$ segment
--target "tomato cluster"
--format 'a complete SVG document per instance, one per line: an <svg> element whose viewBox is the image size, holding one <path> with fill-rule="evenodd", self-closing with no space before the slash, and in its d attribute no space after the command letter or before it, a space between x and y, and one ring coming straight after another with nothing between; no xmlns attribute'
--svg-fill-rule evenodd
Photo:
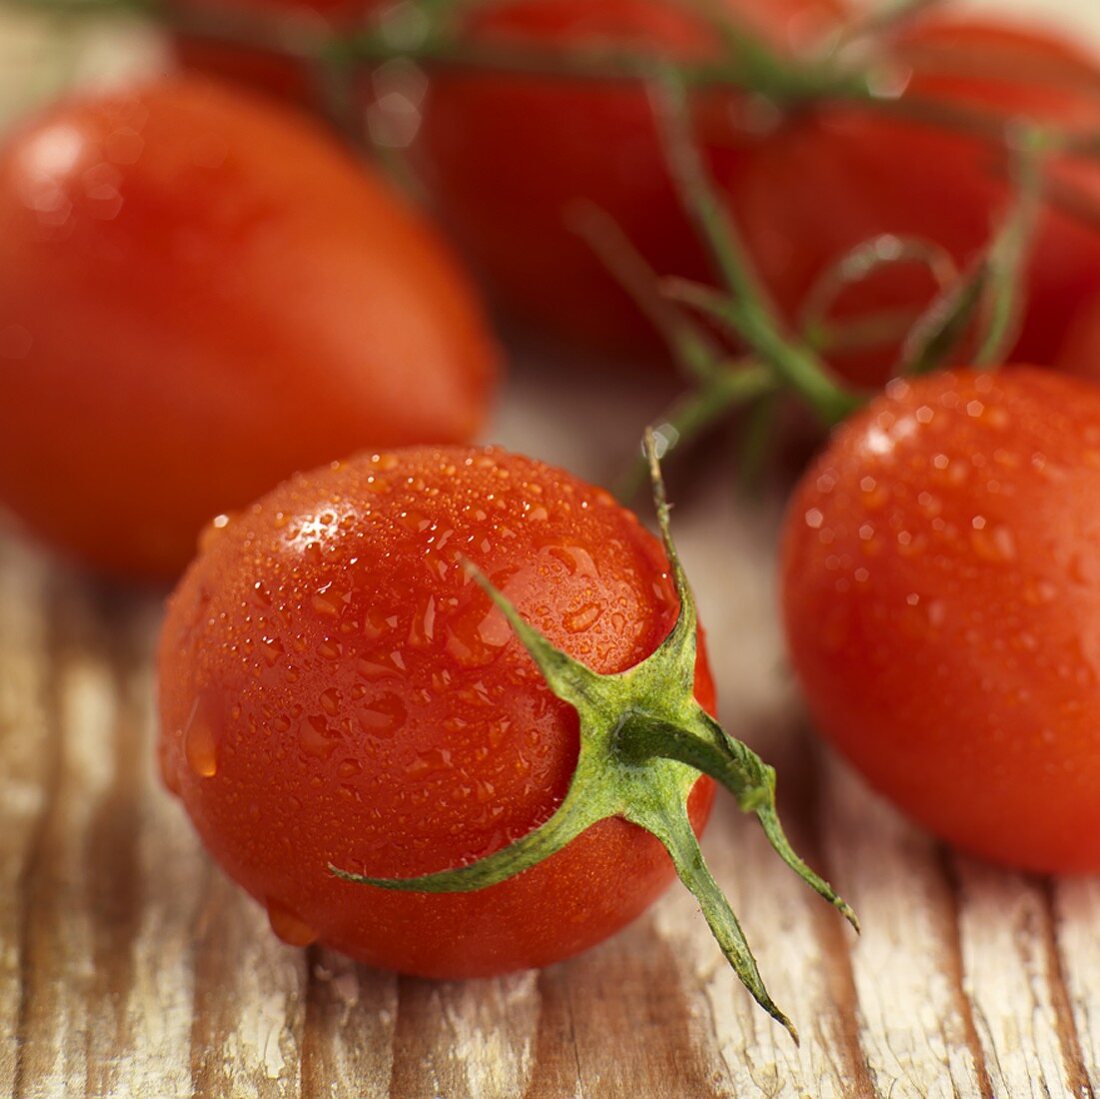
<svg viewBox="0 0 1100 1099"><path fill-rule="evenodd" d="M775 813L775 773L714 723L715 692L654 469L664 548L605 492L532 459L470 444L485 419L499 356L473 289L431 227L305 112L190 74L61 102L13 133L0 150L0 500L45 539L98 568L140 578L175 577L202 545L169 602L159 654L162 773L217 861L263 905L288 943L323 942L369 962L433 977L484 975L556 961L603 939L642 911L677 873L694 890L723 950L757 1000L783 1022L696 847L718 779L757 817L783 860L849 917L847 907L789 848ZM369 0L175 0L176 48L183 63L314 108L328 73L273 48L289 34L418 57L430 77L411 158L448 230L499 301L528 322L596 349L643 352L656 342L637 308L575 230L580 211L602 209L658 276L680 276L681 298L765 319L737 327L769 391L810 381L850 407L877 388L804 473L790 502L781 551L782 603L791 657L817 728L896 804L939 836L985 857L1040 871L1100 870L1100 761L1091 722L1100 701L1100 526L1092 507L1100 486L1100 160L1100 66L1054 35L935 14L868 29L837 0L723 1L716 11L654 0L515 0L446 13L448 38L410 32L436 7L404 11L403 35L377 32L395 10ZM988 311L1022 301L1009 367L996 373L965 366L888 381L906 334L945 321L943 291L994 265L997 224L1022 205L1013 137L1021 119L1045 133L1041 197L1023 261L995 272L1019 294L979 297ZM681 293L709 270L699 217L643 79L657 64L693 74L684 129L741 239L725 243L745 275L738 302ZM847 255L877 239L884 251L857 279L837 277ZM368 97L378 82L353 80L341 91ZM870 344L843 338L870 323Z"/></svg>

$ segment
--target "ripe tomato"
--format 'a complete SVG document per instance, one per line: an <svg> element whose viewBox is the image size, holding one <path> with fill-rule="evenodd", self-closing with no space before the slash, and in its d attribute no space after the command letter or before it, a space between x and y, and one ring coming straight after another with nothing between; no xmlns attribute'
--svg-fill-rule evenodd
<svg viewBox="0 0 1100 1099"><path fill-rule="evenodd" d="M197 533L213 514L244 504L290 473L366 445L467 440L481 423L497 356L471 292L434 235L377 180L304 120L197 80L178 80L61 103L14 134L0 153L0 498L38 533L100 568L144 576L172 575L192 556Z"/></svg>
<svg viewBox="0 0 1100 1099"><path fill-rule="evenodd" d="M599 672L624 671L651 653L671 629L679 608L659 544L604 492L538 462L498 450L436 447L362 457L291 479L211 536L170 601L159 652L162 771L169 787L178 793L208 849L226 871L267 907L275 930L292 944L318 940L372 964L434 978L485 975L549 963L591 946L638 915L669 883L672 866L658 840L618 817L601 821L553 857L520 875L477 892L439 895L387 891L337 879L328 864L379 877L406 877L456 866L500 849L549 818L568 788L578 753L577 711L555 698L505 620L462 566L471 558L551 642ZM688 804L698 833L712 804L713 783L701 777ZM711 711L715 695L704 655L698 656L694 694Z"/></svg>
<svg viewBox="0 0 1100 1099"><path fill-rule="evenodd" d="M882 793L936 834L977 854L1032 871L1071 872L1100 870L1100 768L1095 717L1100 704L1100 524L1094 503L1100 493L1100 390L1084 381L1030 368L1014 368L998 374L961 371L895 384L843 427L799 483L786 520L782 556L782 599L790 653L816 725Z"/></svg>
<svg viewBox="0 0 1100 1099"><path fill-rule="evenodd" d="M1008 156L989 141L855 107L823 107L790 118L746 157L739 148L728 154L715 147L715 170L731 201L758 269L784 313L793 318L815 279L845 251L883 232L919 236L945 247L960 265L968 263L989 241L993 224L1009 200ZM1027 118L1085 134L1100 129L1100 69L1094 60L1056 36L1014 29L992 22L927 19L899 36L894 48L896 62L908 79L905 95L985 112L1004 121ZM1100 163L1054 158L1047 166L1049 190L1093 211L1079 218L1049 204L1038 225L1026 274L1027 312L1015 359L1047 365L1053 362L1070 317L1088 295L1100 288ZM840 296L837 316L893 309L916 311L936 292L933 280L924 268L909 266L887 270ZM880 384L894 356L889 345L873 353L841 357L836 364L854 381Z"/></svg>
<svg viewBox="0 0 1100 1099"><path fill-rule="evenodd" d="M432 83L417 151L442 217L503 304L523 319L573 340L617 351L653 351L656 336L569 221L581 201L606 210L659 273L706 277L710 268L671 184L646 88L585 81L451 71L438 73ZM554 48L623 48L662 53L672 58L700 58L716 51L715 36L682 6L656 0L519 0L474 10L468 32L480 41ZM723 0L721 7L784 51L805 43L838 16L838 0L777 0L765 5L746 0ZM708 112L725 117L747 107L739 98L723 97L708 105Z"/></svg>

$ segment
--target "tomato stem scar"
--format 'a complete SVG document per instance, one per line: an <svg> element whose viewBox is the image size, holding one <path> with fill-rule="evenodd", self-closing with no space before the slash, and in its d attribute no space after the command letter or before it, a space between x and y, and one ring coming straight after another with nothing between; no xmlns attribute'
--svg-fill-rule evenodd
<svg viewBox="0 0 1100 1099"><path fill-rule="evenodd" d="M556 696L574 706L579 716L580 746L575 772L562 804L547 821L511 845L465 865L406 879L373 878L330 864L330 872L344 880L387 889L434 893L475 891L504 881L547 859L600 820L619 816L649 831L665 846L684 885L693 893L724 955L754 999L798 1041L794 1025L771 999L736 916L706 866L688 816L688 798L701 772L713 777L732 793L743 811L755 814L774 850L794 872L859 928L854 912L793 850L783 831L776 808L776 772L744 744L728 735L698 704L693 695L698 624L695 603L670 532L669 511L653 433L647 431L646 448L659 527L681 607L672 631L649 657L620 674L600 675L558 649L522 618L508 599L471 565L471 572L506 618Z"/></svg>

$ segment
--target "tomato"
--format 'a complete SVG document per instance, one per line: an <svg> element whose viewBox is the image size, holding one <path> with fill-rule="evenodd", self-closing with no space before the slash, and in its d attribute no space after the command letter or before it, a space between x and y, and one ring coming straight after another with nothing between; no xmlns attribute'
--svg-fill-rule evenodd
<svg viewBox="0 0 1100 1099"><path fill-rule="evenodd" d="M556 855L519 876L477 892L444 895L392 892L339 880L326 869L330 863L374 876L405 877L459 865L501 848L548 818L568 789L578 752L577 711L555 698L507 623L463 566L471 558L550 641L599 672L624 671L652 652L670 630L679 608L659 543L605 493L542 463L498 450L432 447L368 455L292 478L210 536L169 603L159 654L162 771L169 787L178 793L209 851L230 875L268 908L275 931L294 944L318 940L374 965L434 977L482 976L556 961L599 941L639 914L668 884L673 868L657 839L616 817L598 823ZM701 777L688 804L695 831L701 830L712 800L712 782ZM711 711L715 695L704 655L697 659L695 695Z"/></svg>
<svg viewBox="0 0 1100 1099"><path fill-rule="evenodd" d="M1034 871L1073 872L1100 870L1100 767L1095 718L1100 704L1100 520L1094 503L1100 494L1100 391L1089 382L1022 366L994 374L963 370L895 384L843 427L798 484L786 518L782 552L782 603L790 654L816 726L880 792L937 835L981 856Z"/></svg>
<svg viewBox="0 0 1100 1099"><path fill-rule="evenodd" d="M920 236L944 247L963 266L988 244L993 225L1009 200L1007 155L987 141L858 107L823 107L788 119L747 157L736 147L729 155L715 148L715 171L736 213L755 263L781 309L793 319L815 279L841 254L868 238L885 233ZM910 76L905 94L960 108L977 109L1004 121L1027 118L1080 133L1093 133L1100 127L1100 69L1094 60L1054 35L1015 29L992 22L927 19L900 36L895 44L896 63ZM1100 289L1100 163L1053 158L1047 166L1049 190L1093 212L1079 217L1049 203L1036 230L1033 255L1026 269L1027 313L1015 356L1018 361L1052 364L1070 317L1090 293ZM936 291L928 271L915 265L892 269L849 291L838 301L838 317L890 309L917 311ZM840 357L836 363L851 379L880 384L895 350L889 344L875 353Z"/></svg>
<svg viewBox="0 0 1100 1099"><path fill-rule="evenodd" d="M317 74L310 72L307 66L274 53L220 42L214 37L184 33L173 35L173 50L177 59L186 69L242 83L275 97L304 105L315 105L317 101ZM216 22L220 18L232 23L238 20L274 21L280 19L304 20L322 30L352 27L367 7L377 6L378 0L236 0L228 5L221 0L171 0L170 8L180 16Z"/></svg>
<svg viewBox="0 0 1100 1099"><path fill-rule="evenodd" d="M643 86L441 70L433 79L416 150L442 217L503 304L522 319L570 339L616 351L653 351L656 336L569 221L581 202L592 203L610 214L658 273L708 277L709 267L669 179L648 93ZM479 41L567 49L613 47L660 53L673 58L697 58L716 52L714 37L682 7L657 0L519 0L474 11L468 32ZM840 6L831 0L785 0L764 5L743 0L723 0L722 7L777 47L790 50L792 40L802 46L837 15ZM741 99L722 97L707 108L720 116L749 109Z"/></svg>
<svg viewBox="0 0 1100 1099"><path fill-rule="evenodd" d="M496 351L470 289L433 233L379 181L311 125L276 108L192 78L62 102L12 136L0 153L0 499L42 536L100 568L149 578L176 574L193 554L196 535L212 515L242 505L292 472L365 446L468 440L480 425L495 373Z"/></svg>

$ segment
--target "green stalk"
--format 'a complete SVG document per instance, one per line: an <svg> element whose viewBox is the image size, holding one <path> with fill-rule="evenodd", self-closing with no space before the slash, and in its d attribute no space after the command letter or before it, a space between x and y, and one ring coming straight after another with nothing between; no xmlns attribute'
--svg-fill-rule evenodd
<svg viewBox="0 0 1100 1099"><path fill-rule="evenodd" d="M711 253L729 295L678 278L664 284L669 295L723 322L748 344L750 349L780 380L804 398L823 422L831 427L860 405L862 399L837 381L811 349L786 337L776 319L777 313L755 271L726 205L720 200L693 137L686 90L677 73L666 69L657 89L656 109L672 175L684 207Z"/></svg>
<svg viewBox="0 0 1100 1099"><path fill-rule="evenodd" d="M580 743L577 766L564 801L549 820L514 843L473 863L407 879L379 879L357 870L329 866L330 872L344 880L378 888L430 893L469 892L500 883L546 860L599 820L619 816L654 834L666 848L682 882L691 890L725 956L753 998L797 1039L796 1028L770 997L736 917L705 864L687 813L688 799L701 773L709 775L732 792L742 810L755 814L772 848L798 876L838 909L859 930L853 910L793 850L780 825L776 807L775 772L744 744L730 737L693 697L698 623L694 600L669 531L669 512L652 433L647 433L646 443L658 522L680 602L680 613L669 635L654 653L624 673L599 675L558 649L520 617L514 606L475 569L472 573L504 615L556 696L577 709Z"/></svg>

